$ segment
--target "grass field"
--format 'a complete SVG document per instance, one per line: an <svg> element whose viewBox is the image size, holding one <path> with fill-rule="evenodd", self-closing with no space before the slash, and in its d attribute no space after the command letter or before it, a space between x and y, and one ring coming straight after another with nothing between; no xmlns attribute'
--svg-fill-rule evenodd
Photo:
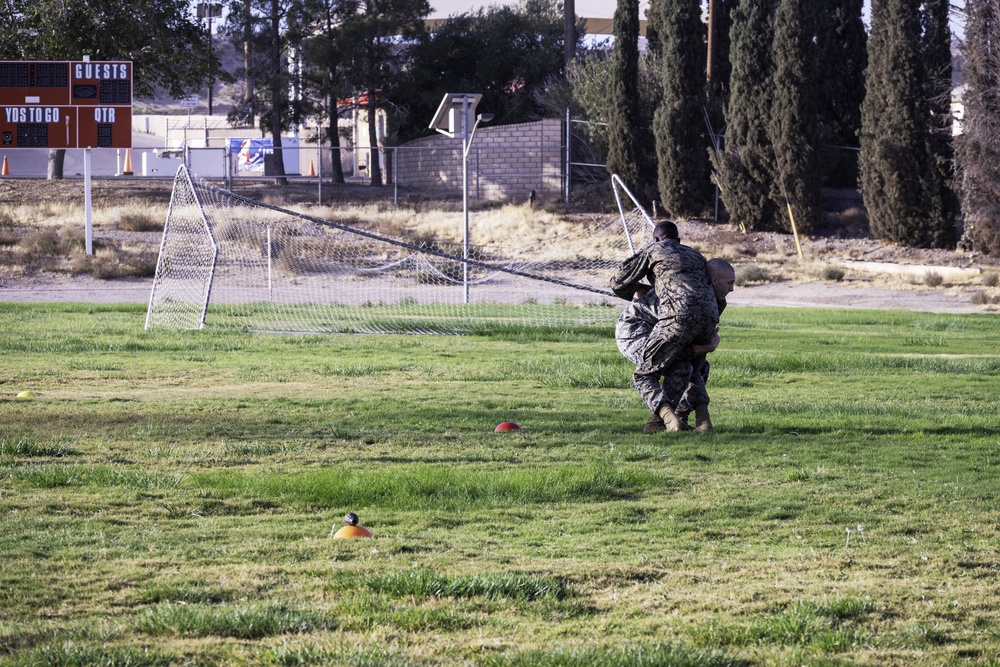
<svg viewBox="0 0 1000 667"><path fill-rule="evenodd" d="M896 312L754 309L727 309L710 380L715 434L640 434L646 415L608 330L576 330L559 337L516 328L494 336L272 336L233 332L143 332L144 307L0 303L0 664L23 665L638 665L1000 665L1000 318ZM374 540L328 540L346 511L356 511ZM510 419L523 425L519 433L493 434L493 426Z"/></svg>

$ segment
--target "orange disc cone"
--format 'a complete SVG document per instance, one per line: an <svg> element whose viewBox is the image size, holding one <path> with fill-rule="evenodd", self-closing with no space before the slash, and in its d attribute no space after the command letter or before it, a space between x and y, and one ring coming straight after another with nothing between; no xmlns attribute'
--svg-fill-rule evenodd
<svg viewBox="0 0 1000 667"><path fill-rule="evenodd" d="M313 161L311 159L309 167L309 176L316 176L315 166Z"/></svg>
<svg viewBox="0 0 1000 667"><path fill-rule="evenodd" d="M130 149L126 149L124 167L123 171L123 175L127 175L129 176L133 175L132 165L131 160Z"/></svg>
<svg viewBox="0 0 1000 667"><path fill-rule="evenodd" d="M9 175L8 157L4 154L2 166L2 170L0 170L0 175L5 176Z"/></svg>

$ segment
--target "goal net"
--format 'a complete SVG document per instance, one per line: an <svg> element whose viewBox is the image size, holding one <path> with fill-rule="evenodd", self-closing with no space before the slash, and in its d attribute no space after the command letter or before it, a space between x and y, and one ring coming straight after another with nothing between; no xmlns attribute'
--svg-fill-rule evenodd
<svg viewBox="0 0 1000 667"><path fill-rule="evenodd" d="M455 242L391 236L366 228L363 222L348 224L327 220L240 197L194 177L182 166L176 175L146 319L146 328L193 329L207 327L276 332L436 333L474 333L511 325L557 328L612 325L624 304L608 291L609 278L623 260L651 241L652 221L617 178L612 181L620 215L578 220L504 235L482 233L485 242Z"/></svg>

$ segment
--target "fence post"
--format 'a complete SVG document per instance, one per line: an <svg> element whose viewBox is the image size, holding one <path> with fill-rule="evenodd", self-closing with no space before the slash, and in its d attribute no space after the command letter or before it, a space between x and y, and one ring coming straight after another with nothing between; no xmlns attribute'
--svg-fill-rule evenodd
<svg viewBox="0 0 1000 667"><path fill-rule="evenodd" d="M567 205L569 204L570 194L571 162L571 132L570 107L567 106L566 111L565 134L565 170L564 185L565 189L564 200Z"/></svg>

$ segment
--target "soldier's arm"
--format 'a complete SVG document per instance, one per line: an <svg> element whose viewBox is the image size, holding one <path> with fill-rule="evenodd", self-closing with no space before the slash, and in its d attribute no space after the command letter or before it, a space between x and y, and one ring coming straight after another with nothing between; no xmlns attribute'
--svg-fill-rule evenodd
<svg viewBox="0 0 1000 667"><path fill-rule="evenodd" d="M620 298L630 301L648 271L648 257L646 252L640 252L627 259L611 279L611 288L613 293Z"/></svg>
<svg viewBox="0 0 1000 667"><path fill-rule="evenodd" d="M693 343L692 346L695 356L703 356L716 350L720 342L719 329L716 328L710 340L705 344Z"/></svg>

